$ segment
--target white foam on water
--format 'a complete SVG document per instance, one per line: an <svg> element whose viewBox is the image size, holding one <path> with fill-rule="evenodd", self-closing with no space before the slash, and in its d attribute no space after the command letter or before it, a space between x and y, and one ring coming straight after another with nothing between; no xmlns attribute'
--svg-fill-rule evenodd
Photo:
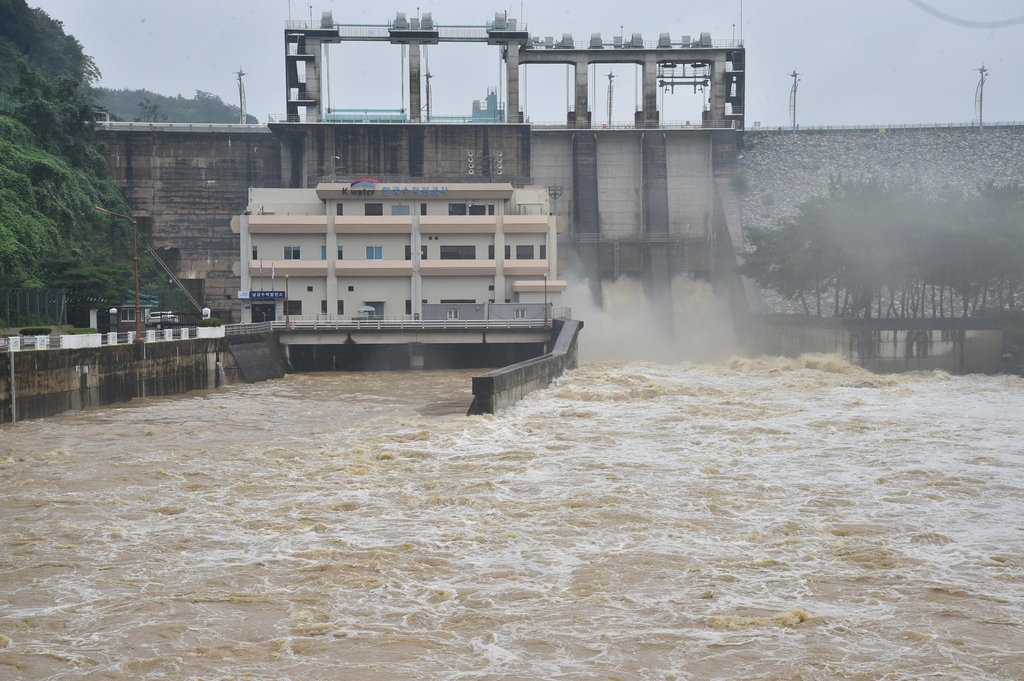
<svg viewBox="0 0 1024 681"><path fill-rule="evenodd" d="M20 679L108 676L115 678L629 678L1024 678L1024 607L1024 385L1018 378L934 375L874 376L829 356L794 359L734 359L708 365L608 362L587 364L496 417L419 416L430 394L465 394L469 372L304 375L197 397L158 400L3 427L0 439L0 567L5 587L0 594L0 667Z"/></svg>

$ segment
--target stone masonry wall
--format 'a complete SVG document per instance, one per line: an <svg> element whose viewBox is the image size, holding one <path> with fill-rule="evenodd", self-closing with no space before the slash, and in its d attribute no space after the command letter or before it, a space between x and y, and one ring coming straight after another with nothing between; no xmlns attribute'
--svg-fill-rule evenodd
<svg viewBox="0 0 1024 681"><path fill-rule="evenodd" d="M780 219L793 215L801 202L826 192L831 176L913 183L931 195L948 190L970 192L989 181L1004 184L1012 182L1024 183L1024 126L987 127L984 132L969 127L901 128L878 128L854 130L826 130L746 132L744 149L739 156L739 166L748 188L741 200L743 229L773 227ZM766 311L787 312L803 311L799 306L779 299L770 292L761 291Z"/></svg>

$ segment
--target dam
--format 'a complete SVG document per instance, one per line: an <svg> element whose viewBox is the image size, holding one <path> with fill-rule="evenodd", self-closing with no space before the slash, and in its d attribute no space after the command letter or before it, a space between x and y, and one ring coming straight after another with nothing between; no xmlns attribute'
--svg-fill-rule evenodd
<svg viewBox="0 0 1024 681"><path fill-rule="evenodd" d="M649 293L667 293L672 276L680 275L732 284L733 248L741 242L739 199L732 182L744 128L745 51L741 40L715 40L708 34L610 37L593 34L589 40L533 36L524 25L502 15L476 26L453 28L436 23L429 14L409 19L400 13L389 23L371 27L343 24L325 12L320 22L289 21L284 29L285 95L281 115L271 115L267 125L199 125L108 123L97 128L110 170L135 212L141 229L154 239L171 245L166 260L191 292L224 321L239 321L238 236L231 231L231 218L245 210L249 188L307 189L335 179L369 177L387 183L511 182L514 186L543 188L566 229L559 235L563 272L567 269L590 281L593 296L600 301L602 281L624 276L640 279ZM382 41L407 49L409 109L398 117L365 111L354 123L351 111L327 107L323 94L323 54L330 43ZM424 111L419 50L448 42L480 42L498 49L506 69L492 120L477 115L469 122L449 122ZM564 64L574 75L564 123L535 125L527 121L520 106L519 71L533 64ZM633 121L600 122L588 77L592 64L634 64L641 76L642 97ZM658 108L658 90L678 86L700 90L704 110L697 121L666 121Z"/></svg>

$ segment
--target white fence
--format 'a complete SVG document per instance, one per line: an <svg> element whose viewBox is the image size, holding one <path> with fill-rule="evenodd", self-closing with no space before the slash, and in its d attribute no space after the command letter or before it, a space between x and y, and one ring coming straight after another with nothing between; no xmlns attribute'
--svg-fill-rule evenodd
<svg viewBox="0 0 1024 681"><path fill-rule="evenodd" d="M136 332L117 333L111 332L104 334L92 334L60 335L56 344L50 336L13 336L0 339L0 351L20 351L53 349L58 347L62 349L71 349L94 348L109 345L130 344L135 342ZM199 339L225 338L226 326L218 327L185 327L161 330L146 330L142 340L147 343Z"/></svg>

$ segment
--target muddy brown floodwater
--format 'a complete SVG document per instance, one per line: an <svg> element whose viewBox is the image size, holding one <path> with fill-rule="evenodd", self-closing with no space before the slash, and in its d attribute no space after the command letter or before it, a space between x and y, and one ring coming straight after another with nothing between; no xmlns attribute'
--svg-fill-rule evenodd
<svg viewBox="0 0 1024 681"><path fill-rule="evenodd" d="M953 377L940 373L876 377L830 357L731 361L705 366L591 362L496 417L465 417L471 372L293 375L279 381L65 415L0 428L0 677L9 681L52 679L1024 679L1024 381L1007 377Z"/></svg>

